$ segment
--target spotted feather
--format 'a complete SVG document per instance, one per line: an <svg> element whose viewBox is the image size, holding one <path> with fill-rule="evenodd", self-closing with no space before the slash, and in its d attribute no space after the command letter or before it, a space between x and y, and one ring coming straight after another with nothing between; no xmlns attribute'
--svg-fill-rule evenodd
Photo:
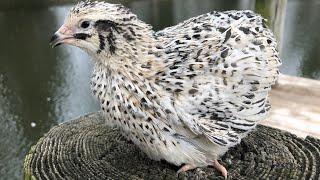
<svg viewBox="0 0 320 180"><path fill-rule="evenodd" d="M63 28L72 27L68 32L75 31L74 40L67 39L69 43L81 48L91 55L94 63L94 70L91 83L93 94L99 101L106 118L108 124L118 127L124 136L133 142L151 158L157 160L163 159L175 165L187 164L189 168L201 167L211 165L231 147L240 142L243 137L255 127L258 122L266 118L270 108L268 93L278 77L281 62L278 54L276 41L272 33L267 27L264 19L251 11L235 11L213 12L194 17L174 26L166 28L157 32L153 31L151 26L142 21L128 9L123 6L101 2L82 2L71 9ZM90 26L84 29L78 24L84 21ZM55 45L62 43L57 41Z"/></svg>

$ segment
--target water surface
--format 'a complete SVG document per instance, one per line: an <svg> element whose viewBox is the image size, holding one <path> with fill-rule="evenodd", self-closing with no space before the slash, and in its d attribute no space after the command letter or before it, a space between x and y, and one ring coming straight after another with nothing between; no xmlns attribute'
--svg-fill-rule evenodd
<svg viewBox="0 0 320 180"><path fill-rule="evenodd" d="M48 44L49 37L62 23L70 5L60 5L48 7L36 8L29 7L0 11L0 32L1 36L0 51L0 163L0 179L21 179L21 169L24 156L32 144L53 126L81 115L98 110L97 102L92 98L89 87L89 81L92 65L88 56L77 48L62 46L56 49L51 49ZM169 0L140 0L138 1L127 1L126 5L132 9L143 20L153 25L156 30L175 24L190 17L214 10L249 9L256 11L269 19L269 23L279 41L279 47L283 61L282 73L316 79L320 79L320 50L319 43L320 1L314 0L305 1L293 0Z"/></svg>

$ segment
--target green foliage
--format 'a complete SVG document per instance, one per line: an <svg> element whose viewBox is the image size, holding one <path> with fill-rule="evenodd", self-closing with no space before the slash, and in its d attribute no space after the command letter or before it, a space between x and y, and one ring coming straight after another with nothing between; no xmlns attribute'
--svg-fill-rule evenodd
<svg viewBox="0 0 320 180"><path fill-rule="evenodd" d="M271 18L270 11L269 6L270 8L270 0L257 0L255 4L255 11L263 16L264 18L269 19ZM269 25L270 21L266 22L268 23L269 26L270 24Z"/></svg>

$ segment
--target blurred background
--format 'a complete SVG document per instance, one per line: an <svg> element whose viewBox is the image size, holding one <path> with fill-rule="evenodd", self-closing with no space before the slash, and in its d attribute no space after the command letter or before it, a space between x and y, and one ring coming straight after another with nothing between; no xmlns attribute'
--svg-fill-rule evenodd
<svg viewBox="0 0 320 180"><path fill-rule="evenodd" d="M99 109L96 101L92 98L89 87L90 74L92 65L88 56L78 49L67 46L62 46L56 49L51 49L48 42L52 34L62 23L69 9L75 1L55 0L0 0L0 32L1 36L0 51L0 179L21 179L23 160L24 156L32 145L46 132L53 126L58 124ZM279 48L283 62L281 73L315 79L320 79L320 38L319 34L320 24L320 0L303 1L299 0L124 0L122 1L111 1L125 4L143 20L152 25L157 30L173 25L188 18L214 10L249 9L261 14L269 20L269 25L275 34L279 42Z"/></svg>

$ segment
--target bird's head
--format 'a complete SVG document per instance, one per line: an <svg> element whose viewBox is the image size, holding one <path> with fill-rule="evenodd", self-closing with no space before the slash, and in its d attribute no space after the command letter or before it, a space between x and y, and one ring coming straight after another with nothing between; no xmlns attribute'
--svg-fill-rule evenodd
<svg viewBox="0 0 320 180"><path fill-rule="evenodd" d="M119 4L111 4L103 2L93 2L88 1L84 2L81 2L72 8L66 18L64 23L52 37L51 41L51 45L55 47L61 44L67 44L79 47L91 55L98 56L111 56L116 53L124 53L119 51L119 48L122 52L131 45L134 46L138 40L142 40L149 32L151 28L146 24L139 20L135 14L131 13L129 9Z"/></svg>

